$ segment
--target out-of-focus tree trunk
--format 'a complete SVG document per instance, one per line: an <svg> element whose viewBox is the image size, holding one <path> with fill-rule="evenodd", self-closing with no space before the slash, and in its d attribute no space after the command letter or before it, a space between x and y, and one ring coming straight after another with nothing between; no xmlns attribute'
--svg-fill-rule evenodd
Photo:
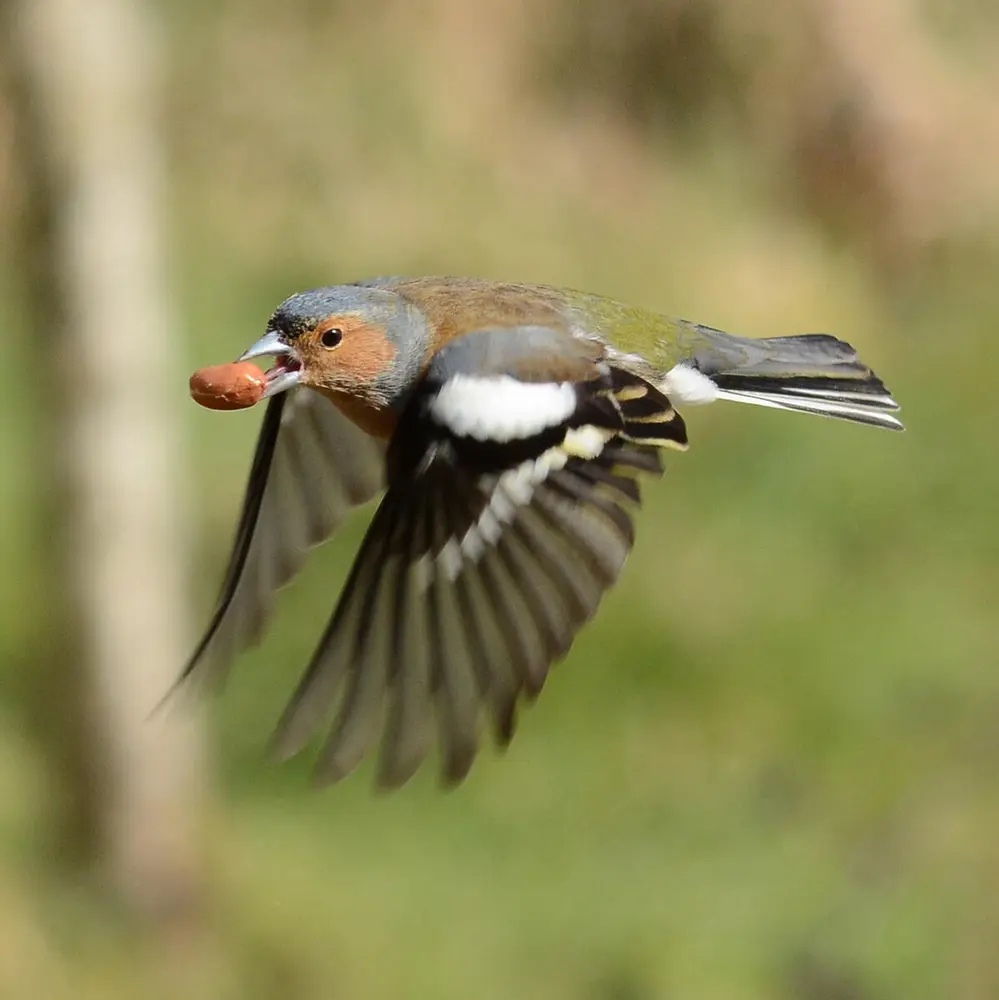
<svg viewBox="0 0 999 1000"><path fill-rule="evenodd" d="M35 372L56 421L51 460L52 488L59 496L55 565L65 589L67 626L60 642L65 683L50 675L44 698L62 720L49 735L81 753L66 783L75 795L76 830L88 834L85 852L102 870L130 912L151 921L186 925L197 912L201 863L198 832L202 801L199 727L183 700L162 713L153 711L176 677L190 642L184 591L186 539L182 514L177 419L171 396L176 390L174 332L163 258L161 204L163 161L159 132L158 57L155 34L143 0L17 0L8 4L8 40L22 67L19 129L26 152L25 180L34 210L28 248L42 264L33 269Z"/></svg>

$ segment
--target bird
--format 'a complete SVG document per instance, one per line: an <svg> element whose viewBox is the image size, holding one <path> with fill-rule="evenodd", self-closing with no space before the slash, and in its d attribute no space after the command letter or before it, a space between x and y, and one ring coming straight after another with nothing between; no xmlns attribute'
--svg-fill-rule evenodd
<svg viewBox="0 0 999 1000"><path fill-rule="evenodd" d="M749 339L588 293L547 286L458 277L383 277L294 293L274 310L263 336L237 360L273 358L263 394L267 400L228 565L213 617L180 677L222 682L238 652L261 641L278 590L298 572L311 548L328 538L352 509L381 497L314 653L275 730L272 747L280 759L291 758L322 736L312 771L318 785L338 782L377 752L376 786L391 790L407 783L436 748L441 785L453 788L467 777L487 730L501 749L513 739L519 707L538 698L552 665L561 660L620 574L635 541L634 516L640 503L640 480L662 475L662 454L689 446L682 410L722 399L901 430L896 400L850 344L824 333Z"/></svg>

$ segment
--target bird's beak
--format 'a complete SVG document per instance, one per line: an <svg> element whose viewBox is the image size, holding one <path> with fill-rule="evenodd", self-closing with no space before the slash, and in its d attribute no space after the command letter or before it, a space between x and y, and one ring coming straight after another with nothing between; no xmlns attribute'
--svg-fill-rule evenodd
<svg viewBox="0 0 999 1000"><path fill-rule="evenodd" d="M260 357L276 357L277 363L266 372L267 384L263 394L264 398L272 396L297 386L300 382L302 373L300 361L294 349L282 340L279 332L275 330L268 330L263 337L254 344L237 359L241 362Z"/></svg>

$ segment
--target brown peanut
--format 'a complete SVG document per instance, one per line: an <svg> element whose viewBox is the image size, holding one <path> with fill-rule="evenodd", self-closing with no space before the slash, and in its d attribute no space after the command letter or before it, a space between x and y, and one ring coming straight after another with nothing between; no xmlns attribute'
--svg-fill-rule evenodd
<svg viewBox="0 0 999 1000"><path fill-rule="evenodd" d="M266 376L257 365L247 361L210 366L200 369L191 376L189 384L191 397L202 406L217 410L233 410L251 407L262 399L266 386Z"/></svg>

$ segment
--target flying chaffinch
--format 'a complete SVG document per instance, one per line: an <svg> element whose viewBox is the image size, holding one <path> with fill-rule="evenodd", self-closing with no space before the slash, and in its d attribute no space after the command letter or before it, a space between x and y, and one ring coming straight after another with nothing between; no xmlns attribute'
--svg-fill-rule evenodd
<svg viewBox="0 0 999 1000"><path fill-rule="evenodd" d="M315 766L318 781L339 781L381 740L379 784L398 787L415 773L439 730L443 780L454 785L467 775L477 749L481 715L488 716L500 746L511 741L518 700L538 696L551 664L563 656L620 572L634 539L630 508L639 504L639 474L661 475L660 450L687 448L686 424L674 407L727 399L901 430L895 400L849 344L823 334L749 340L595 296L569 290L459 278L385 278L297 293L276 308L264 336L239 359L274 356L263 395L269 396L225 581L213 619L184 672L223 677L236 650L258 641L278 589L297 572L308 548L330 536L349 510L385 490L317 649L277 729L275 746L282 757L297 754L327 721L332 725Z"/></svg>

